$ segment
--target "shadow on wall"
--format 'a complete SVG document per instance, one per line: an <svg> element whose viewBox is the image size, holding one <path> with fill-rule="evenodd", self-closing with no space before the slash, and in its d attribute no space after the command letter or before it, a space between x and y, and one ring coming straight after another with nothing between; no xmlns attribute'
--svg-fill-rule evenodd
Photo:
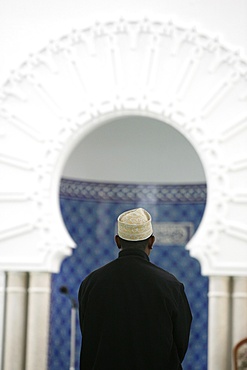
<svg viewBox="0 0 247 370"><path fill-rule="evenodd" d="M174 274L184 284L194 317L189 348L183 364L185 370L207 370L207 332L208 310L207 306L208 278L201 276L199 262L190 257L185 245L199 226L204 212L206 201L206 188L205 184L195 185L149 185L93 183L70 180L62 180L61 184L60 197L61 210L66 227L78 246L71 257L63 262L60 273L52 275L52 283L50 340L49 347L49 370L68 370L70 361L70 302L60 291L60 286L67 286L73 297L77 299L77 293L80 283L90 272L117 257L118 250L114 242L114 236L117 216L125 210L137 207L144 207L151 213L156 230L157 236L155 247L150 257L152 262ZM79 369L79 354L81 338L77 316L76 349L76 369Z"/></svg>

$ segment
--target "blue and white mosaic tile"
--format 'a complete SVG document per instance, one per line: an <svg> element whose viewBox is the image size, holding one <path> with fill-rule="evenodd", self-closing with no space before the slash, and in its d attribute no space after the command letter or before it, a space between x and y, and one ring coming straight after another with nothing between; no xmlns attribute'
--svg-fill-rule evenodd
<svg viewBox="0 0 247 370"><path fill-rule="evenodd" d="M117 216L122 212L128 209L139 207L145 208L152 214L155 232L157 236L155 246L150 257L152 262L174 274L184 285L191 307L194 319L193 321L189 348L183 364L184 370L207 370L207 341L208 307L207 295L208 289L208 278L201 276L199 262L191 257L184 246L197 230L204 212L206 201L206 188L205 184L195 185L158 185L112 184L85 182L63 179L61 183L60 200L62 216L70 234L75 241L77 246L72 256L63 261L60 273L52 275L52 290L51 301L49 355L48 370L68 370L70 363L70 302L68 298L60 293L60 286L67 286L72 297L76 299L79 286L82 280L92 271L117 257L118 250L114 242L114 238ZM77 314L76 343L76 370L79 370L80 332Z"/></svg>

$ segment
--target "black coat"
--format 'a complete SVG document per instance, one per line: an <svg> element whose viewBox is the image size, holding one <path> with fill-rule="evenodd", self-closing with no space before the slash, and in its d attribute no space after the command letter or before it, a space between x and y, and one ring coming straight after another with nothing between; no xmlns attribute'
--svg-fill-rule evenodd
<svg viewBox="0 0 247 370"><path fill-rule="evenodd" d="M82 345L80 365L80 370L179 370L187 349L192 317L188 302L184 292L184 287L174 276L151 263L146 253L140 250L121 250L118 258L90 274L82 283L79 290L79 311L82 336Z"/></svg>

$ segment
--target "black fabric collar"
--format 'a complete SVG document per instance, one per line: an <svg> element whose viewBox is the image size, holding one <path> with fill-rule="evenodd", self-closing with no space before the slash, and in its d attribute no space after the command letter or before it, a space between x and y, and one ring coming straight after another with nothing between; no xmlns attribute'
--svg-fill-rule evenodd
<svg viewBox="0 0 247 370"><path fill-rule="evenodd" d="M149 261L149 257L148 256L144 251L137 249L124 249L119 252L119 258L127 256L137 256L147 260L148 261Z"/></svg>

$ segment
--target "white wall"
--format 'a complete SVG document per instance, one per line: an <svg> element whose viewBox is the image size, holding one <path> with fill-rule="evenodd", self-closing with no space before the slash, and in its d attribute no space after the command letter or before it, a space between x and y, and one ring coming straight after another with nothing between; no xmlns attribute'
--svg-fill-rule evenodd
<svg viewBox="0 0 247 370"><path fill-rule="evenodd" d="M102 1L96 0L85 1L77 0L1 0L0 5L0 42L1 48L0 71L0 84L4 83L12 71L25 61L30 54L35 53L47 45L51 40L55 40L77 28L83 28L94 23L98 20L111 19L126 17L154 16L166 20L170 18L189 25L194 25L203 30L209 31L247 54L247 24L246 20L247 8L247 0L135 0L106 0ZM156 123L155 128L150 131L146 128L147 136L142 139L147 143L151 134L153 143L148 150L147 157L142 151L141 143L136 140L136 136L131 136L129 130L124 134L124 126L120 124L115 129L111 124L88 136L88 142L82 142L83 147L76 150L73 158L79 158L78 166L71 160L65 170L65 176L96 180L114 181L175 182L199 182L204 181L204 175L199 161L190 145L178 135L176 137L171 129L168 133L164 125ZM134 166L134 162L124 163L121 159L121 153L133 150L132 159L138 153L148 163L149 172L142 165ZM165 148L160 141L161 135L172 135ZM117 147L116 142L118 135L129 137L128 141L120 140ZM115 165L109 167L107 164L108 160ZM139 126L136 126L135 135L138 135ZM111 154L113 148L115 148L114 159ZM121 161L121 172L118 171L118 166ZM170 151L169 156L167 150L168 146Z"/></svg>
<svg viewBox="0 0 247 370"><path fill-rule="evenodd" d="M207 30L220 37L228 43L242 48L247 55L247 24L246 20L247 8L247 0L126 0L20 0L0 0L0 43L1 47L0 70L0 85L4 82L9 75L10 71L17 68L26 59L29 54L34 53L46 46L50 40L58 38L76 28L82 28L104 18L112 19L114 16L118 18L128 16L135 18L135 16L155 14L165 20L171 18L176 19L185 23L197 25L200 29Z"/></svg>
<svg viewBox="0 0 247 370"><path fill-rule="evenodd" d="M82 140L72 153L64 169L64 177L77 178L85 180L115 182L133 182L138 183L142 182L165 183L192 183L205 182L205 176L201 162L195 150L185 137L172 127L162 122L146 117L124 117L108 123L95 130Z"/></svg>

